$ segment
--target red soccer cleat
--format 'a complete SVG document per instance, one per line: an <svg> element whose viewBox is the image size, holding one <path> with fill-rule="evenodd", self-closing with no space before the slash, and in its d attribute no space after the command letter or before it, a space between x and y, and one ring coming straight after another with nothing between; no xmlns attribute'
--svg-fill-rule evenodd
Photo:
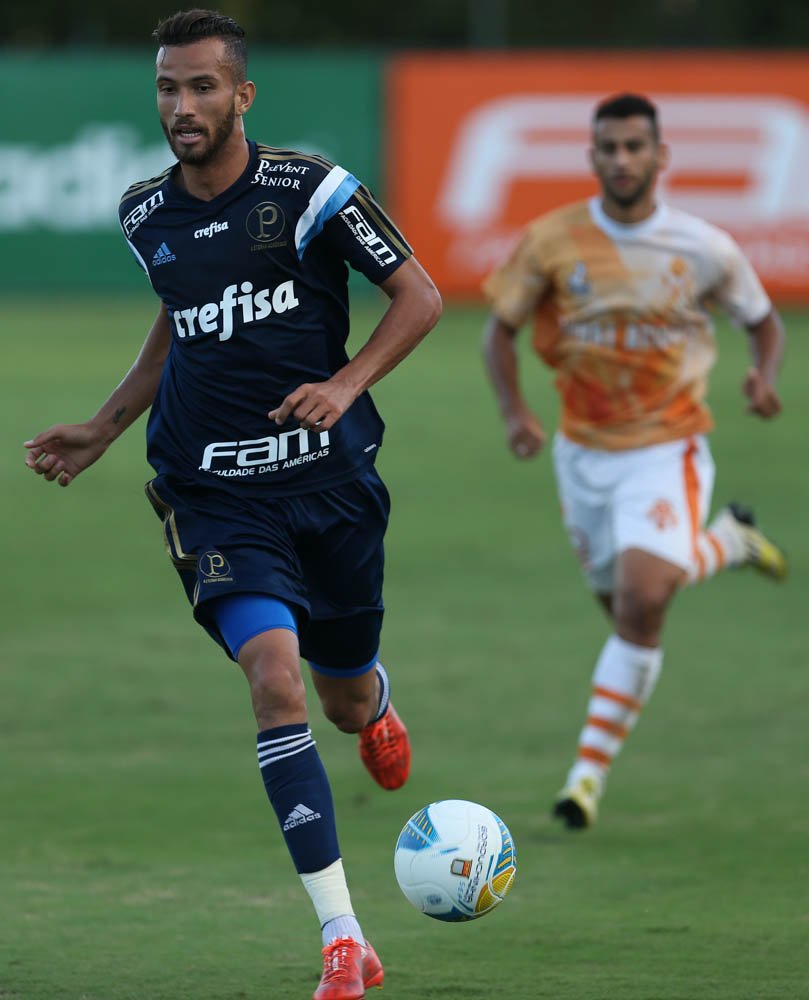
<svg viewBox="0 0 809 1000"><path fill-rule="evenodd" d="M389 790L397 789L405 783L409 775L410 769L411 752L407 729L390 703L387 710L377 722L368 725L361 730L359 736L359 754L366 768L377 783L382 787Z"/></svg>
<svg viewBox="0 0 809 1000"><path fill-rule="evenodd" d="M372 946L366 941L365 947L351 938L338 938L322 949L324 960L324 971L319 985L313 996L313 1000L362 1000L366 989L375 986L381 988L384 978L384 970Z"/></svg>

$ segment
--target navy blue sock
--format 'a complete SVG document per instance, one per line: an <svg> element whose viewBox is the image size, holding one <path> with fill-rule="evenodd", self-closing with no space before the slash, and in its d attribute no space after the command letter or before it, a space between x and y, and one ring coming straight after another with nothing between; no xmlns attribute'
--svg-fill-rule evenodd
<svg viewBox="0 0 809 1000"><path fill-rule="evenodd" d="M328 867L340 857L332 797L328 780L307 723L277 727L258 733L257 746L259 766L268 796L278 818L288 849L298 873L312 873Z"/></svg>

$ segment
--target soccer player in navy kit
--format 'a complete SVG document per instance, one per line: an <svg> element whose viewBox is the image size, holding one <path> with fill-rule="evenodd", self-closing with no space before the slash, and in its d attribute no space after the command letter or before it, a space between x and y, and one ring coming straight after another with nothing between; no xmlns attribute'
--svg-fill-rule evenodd
<svg viewBox="0 0 809 1000"><path fill-rule="evenodd" d="M258 757L263 779L294 864L308 890L322 927L324 972L314 1000L355 1000L383 979L383 969L354 915L340 857L330 788L309 727L299 657L308 660L325 715L343 731L360 734L360 755L373 777L386 789L405 783L411 755L406 730L390 705L388 678L378 658L382 613L383 540L389 508L388 494L373 465L385 428L366 390L402 360L436 323L442 309L439 294L404 240L369 193L350 173L320 157L247 142L241 119L254 100L255 86L247 80L244 32L233 20L214 12L195 10L172 15L157 28L157 100L161 124L178 162L159 177L131 186L121 201L120 220L127 242L162 303L137 360L95 416L83 424L53 426L27 442L27 465L46 479L67 487L150 405L146 451L157 476L147 485L148 498L163 521L165 542L199 622L245 671L258 727ZM347 262L384 290L391 302L364 347L349 361L345 350L348 328Z"/></svg>

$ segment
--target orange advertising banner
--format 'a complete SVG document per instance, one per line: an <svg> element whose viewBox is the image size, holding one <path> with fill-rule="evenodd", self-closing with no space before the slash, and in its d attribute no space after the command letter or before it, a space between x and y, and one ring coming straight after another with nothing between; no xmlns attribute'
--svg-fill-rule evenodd
<svg viewBox="0 0 809 1000"><path fill-rule="evenodd" d="M590 122L594 106L605 97L625 90L645 94L659 106L662 137L672 149L672 163L659 182L660 197L733 233L771 293L780 302L809 302L809 53L532 53L485 55L421 54L401 56L392 62L388 83L387 191L394 218L443 292L457 298L476 298L482 278L504 257L530 219L563 204L588 197L598 190L589 165Z"/></svg>

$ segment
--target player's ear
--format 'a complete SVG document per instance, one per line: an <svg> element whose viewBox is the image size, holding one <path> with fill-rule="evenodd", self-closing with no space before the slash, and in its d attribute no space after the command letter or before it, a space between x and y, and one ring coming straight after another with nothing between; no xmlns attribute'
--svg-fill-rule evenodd
<svg viewBox="0 0 809 1000"><path fill-rule="evenodd" d="M670 147L664 143L660 143L658 147L658 171L664 171L670 165L671 157Z"/></svg>
<svg viewBox="0 0 809 1000"><path fill-rule="evenodd" d="M255 84L251 81L246 81L238 85L235 98L237 115L241 115L245 114L252 104L255 97L256 91Z"/></svg>

